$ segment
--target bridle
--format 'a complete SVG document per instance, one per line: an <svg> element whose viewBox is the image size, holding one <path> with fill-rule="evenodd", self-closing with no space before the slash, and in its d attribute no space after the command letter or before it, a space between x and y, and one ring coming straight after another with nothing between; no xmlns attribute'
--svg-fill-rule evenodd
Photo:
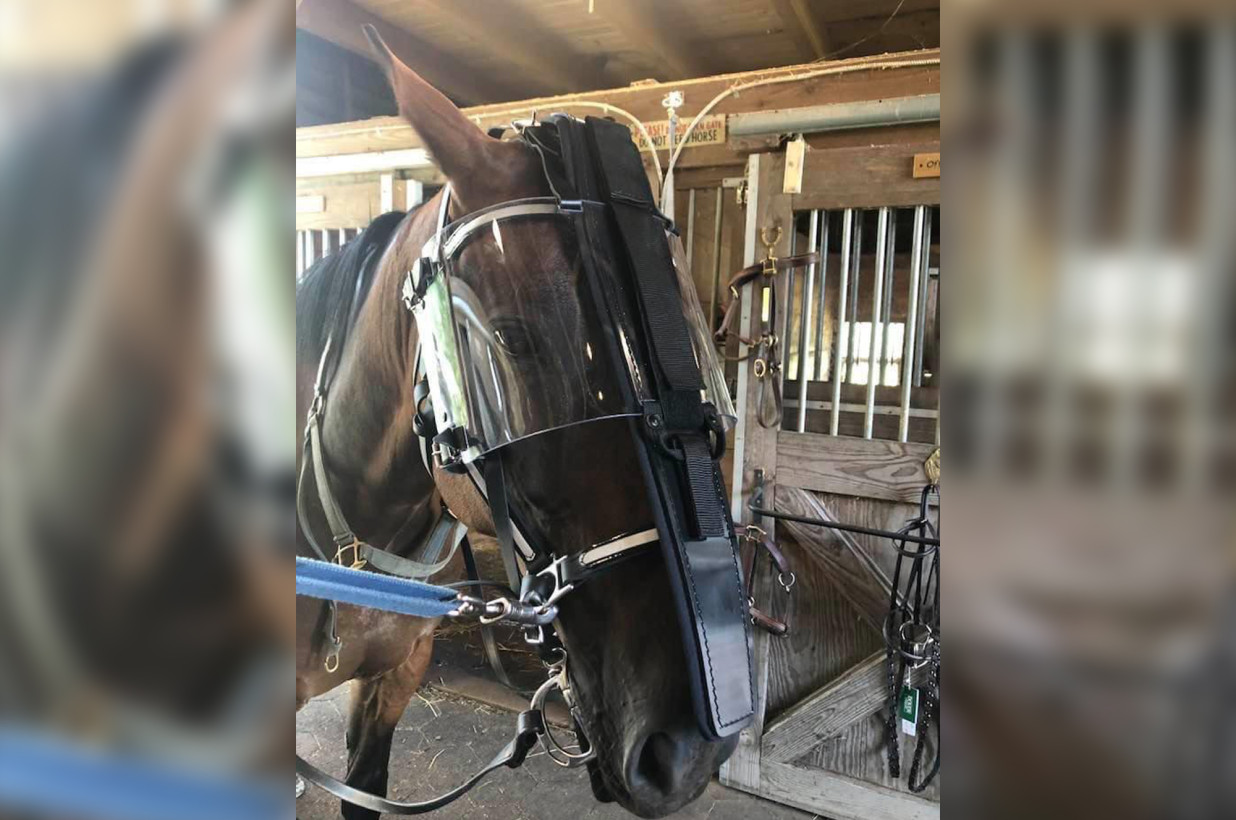
<svg viewBox="0 0 1236 820"><path fill-rule="evenodd" d="M553 762L569 768L586 764L596 756L581 730L567 670L567 653L553 626L563 597L659 544L669 570L687 650L692 696L701 733L710 741L733 735L750 721L755 706L750 661L750 624L730 519L717 463L725 447L725 427L715 406L707 401L701 351L675 299L682 299L664 238L672 226L655 207L638 154L624 127L603 121L552 117L530 141L545 160L546 141L559 141L565 173L549 181L555 197L507 201L448 223L450 187L443 188L435 232L402 282L402 299L418 320L414 427L427 468L467 475L489 507L509 586L472 579L450 587L498 587L506 594L490 599L433 586L407 587L414 594L450 593L432 600L439 616L518 624L550 672L518 719L514 738L475 776L441 797L418 803L401 803L351 788L297 757L298 773L344 800L383 813L412 814L434 810L458 798L494 768L519 766L538 739ZM526 218L549 219L578 228L581 245L598 257L622 259L629 282L595 273L593 257L583 255L591 295L620 314L605 324L628 323L598 355L620 360L618 338L645 335L641 364L649 384L640 395L610 396L608 402L619 403L637 449L656 524L567 551L550 549L522 524L508 497L503 441L486 441L474 417L487 407L460 364L467 356L452 320L483 326L484 316L458 306L450 294L453 255L484 228ZM463 539L462 527L444 508L421 561L397 558L363 541L347 523L330 486L322 454L321 425L326 410L332 345L328 340L319 365L306 425L297 500L299 520L324 575L352 573L368 564L405 579L427 578L450 562ZM308 525L302 489L310 465L335 547L333 558L316 541ZM543 710L547 696L559 690L575 722L579 751L561 744L548 729ZM337 607L334 598L328 599L328 671L338 665ZM613 290L630 290L627 312L615 307ZM706 327L702 343L711 351Z"/></svg>

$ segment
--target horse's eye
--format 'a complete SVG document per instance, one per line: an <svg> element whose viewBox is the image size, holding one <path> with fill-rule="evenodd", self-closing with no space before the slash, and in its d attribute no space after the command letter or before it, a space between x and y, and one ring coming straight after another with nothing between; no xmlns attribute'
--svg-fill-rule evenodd
<svg viewBox="0 0 1236 820"><path fill-rule="evenodd" d="M533 357L537 352L537 347L533 336L521 322L511 321L498 322L494 334L497 340L512 358Z"/></svg>

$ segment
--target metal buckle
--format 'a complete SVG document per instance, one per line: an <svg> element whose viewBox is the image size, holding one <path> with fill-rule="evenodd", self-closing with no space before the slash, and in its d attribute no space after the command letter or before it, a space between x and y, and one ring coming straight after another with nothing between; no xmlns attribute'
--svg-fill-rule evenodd
<svg viewBox="0 0 1236 820"><path fill-rule="evenodd" d="M505 618L511 614L512 610L512 604L510 600L504 597L487 602L483 606L483 612L479 618L480 623L484 625L492 624Z"/></svg>
<svg viewBox="0 0 1236 820"><path fill-rule="evenodd" d="M765 257L762 263L762 274L766 277L773 277L777 272L776 264L778 260L774 252L775 246L780 239L782 234L782 229L780 225L775 225L770 240L768 229L762 227L760 231L761 242L765 247L766 252Z"/></svg>
<svg viewBox="0 0 1236 820"><path fill-rule="evenodd" d="M574 589L574 585L565 583L562 577L561 567L568 556L562 556L555 559L549 566L537 573L534 577L538 578L544 575L550 576L554 582L554 586L549 596L542 602L543 606L555 605L559 600Z"/></svg>
<svg viewBox="0 0 1236 820"><path fill-rule="evenodd" d="M359 554L359 548L362 544L357 537L353 536L352 542L339 547L334 559L335 563L341 566L349 566L350 569L357 570L362 569L368 562L361 558ZM349 565L342 559L348 550L352 550L352 561Z"/></svg>

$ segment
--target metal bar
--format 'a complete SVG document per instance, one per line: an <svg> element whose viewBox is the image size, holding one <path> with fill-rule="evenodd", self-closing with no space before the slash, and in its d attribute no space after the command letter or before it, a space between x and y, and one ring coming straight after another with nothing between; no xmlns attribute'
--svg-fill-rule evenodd
<svg viewBox="0 0 1236 820"><path fill-rule="evenodd" d="M785 284L787 291L787 297L785 301L785 315L778 318L779 327L772 330L777 334L783 357L783 365L780 371L783 385L785 380L796 376L797 370L792 375L790 368L794 326L792 322L795 302L796 270L791 266L786 272ZM797 239L796 220L791 220L790 227L790 242L788 255L792 256L797 253ZM796 365L801 366L799 361Z"/></svg>
<svg viewBox="0 0 1236 820"><path fill-rule="evenodd" d="M412 169L434 170L435 166L428 151L423 148L407 149L314 157L300 157L295 160L295 178L331 176L347 174L359 174Z"/></svg>
<svg viewBox="0 0 1236 820"><path fill-rule="evenodd" d="M878 363L878 353L877 346L879 341L882 303L883 299L883 278L882 273L885 263L887 230L889 211L888 206L883 206L878 211L876 255L873 283L872 316L868 362L866 408L864 423L864 439L871 439L873 434L873 414L877 384L874 369Z"/></svg>
<svg viewBox="0 0 1236 820"><path fill-rule="evenodd" d="M342 250L343 246L347 244L347 230L344 228L340 228L338 231L338 245L340 250Z"/></svg>
<svg viewBox="0 0 1236 820"><path fill-rule="evenodd" d="M939 538L902 533L873 528L799 516L752 506L748 510L756 515L810 525L893 540L939 547L940 543Z"/></svg>
<svg viewBox="0 0 1236 820"><path fill-rule="evenodd" d="M815 342L815 380L819 381L823 379L827 356L825 352L826 298L827 273L829 240L829 211L822 211L821 218L819 280L818 292L819 296Z"/></svg>
<svg viewBox="0 0 1236 820"><path fill-rule="evenodd" d="M750 363L743 362L738 366L737 395L737 416L739 420L733 434L733 463L737 479L732 482L731 495L731 513L734 521L743 521L744 464L746 441L746 429L749 409L747 399ZM755 264L758 236L758 217L760 162L761 154L753 153L748 156L747 173L749 205L746 210L744 232L743 267ZM755 287L742 288L740 306L741 310L738 354L740 358L748 353L748 347L741 342L742 335L750 326ZM721 206L720 191L718 191L718 212Z"/></svg>
<svg viewBox="0 0 1236 820"><path fill-rule="evenodd" d="M312 267L315 262L315 250L312 230L305 230L304 235L305 249L306 269Z"/></svg>
<svg viewBox="0 0 1236 820"><path fill-rule="evenodd" d="M890 343L889 338L892 316L895 269L896 230L897 214L896 209L891 209L888 223L884 277L884 298L882 312L882 327L880 353L879 386L886 385L887 366L891 360L889 352Z"/></svg>
<svg viewBox="0 0 1236 820"><path fill-rule="evenodd" d="M686 258L688 275L694 282L693 271L693 252L695 232L695 220L696 188L689 189L687 223Z"/></svg>
<svg viewBox="0 0 1236 820"><path fill-rule="evenodd" d="M839 283L838 310L836 333L836 341L834 345L834 363L832 375L833 397L830 421L830 435L838 435L841 392L842 383L845 370L849 367L848 344L843 347L843 331L846 321L846 312L852 256L851 251L852 231L854 219L854 209L848 207L844 212L842 227L841 252L841 266ZM851 318L851 336L853 323Z"/></svg>
<svg viewBox="0 0 1236 820"><path fill-rule="evenodd" d="M799 399L800 405L798 410L797 425L798 432L806 432L806 404L807 388L810 381L807 358L809 343L815 282L816 264L809 264L806 268L803 286L799 340L798 375ZM808 253L815 251L819 238L820 210L812 210L809 222Z"/></svg>
<svg viewBox="0 0 1236 820"><path fill-rule="evenodd" d="M901 414L899 428L899 441L908 442L912 383L913 379L912 374L915 358L915 341L917 333L918 299L922 257L922 238L926 206L920 205L915 208L912 238L910 277L908 289L907 324L905 330L900 383L901 389Z"/></svg>
<svg viewBox="0 0 1236 820"><path fill-rule="evenodd" d="M300 232L296 233L296 259L295 266L296 277L299 281L306 268L305 263L304 250L302 238Z"/></svg>
<svg viewBox="0 0 1236 820"><path fill-rule="evenodd" d="M809 133L939 120L941 108L940 93L866 101L828 104L815 106L735 114L730 115L727 126L728 133L734 137L792 133Z"/></svg>
<svg viewBox="0 0 1236 820"><path fill-rule="evenodd" d="M832 409L833 403L829 400L821 400L809 399L806 403L807 409L813 411L827 411ZM922 408L911 408L910 415L914 418L935 418L939 415L937 410ZM883 406L877 405L874 409L875 416L891 416L900 414L900 408L895 406ZM840 411L863 413L866 405L860 403L840 402ZM796 397L785 400L783 407L787 409L795 409L800 406Z"/></svg>
<svg viewBox="0 0 1236 820"><path fill-rule="evenodd" d="M853 372L857 359L857 333L856 326L858 322L858 300L861 283L861 255L862 245L863 213L860 209L856 214L856 219L854 227L854 244L852 251L854 259L852 267L853 283L850 295L849 313L850 317L849 340L848 339L849 354L846 381L853 381Z"/></svg>
<svg viewBox="0 0 1236 820"><path fill-rule="evenodd" d="M713 271L709 310L709 322L716 322L716 311L720 290L721 239L723 210L724 200L722 187L716 187L716 203L712 246L713 250Z"/></svg>
<svg viewBox="0 0 1236 820"><path fill-rule="evenodd" d="M914 371L915 377L914 386L921 387L923 379L923 352L925 336L927 300L929 281L932 223L934 209L928 207L925 213L922 252L922 274L919 282L917 332L915 352Z"/></svg>

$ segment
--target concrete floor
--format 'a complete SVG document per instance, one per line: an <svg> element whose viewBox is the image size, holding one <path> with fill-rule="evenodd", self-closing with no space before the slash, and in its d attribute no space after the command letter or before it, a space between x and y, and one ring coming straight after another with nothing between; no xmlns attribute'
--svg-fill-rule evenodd
<svg viewBox="0 0 1236 820"><path fill-rule="evenodd" d="M514 722L513 714L427 686L414 698L397 729L392 751L390 793L400 799L425 799L452 788L483 765L509 738ZM578 820L627 819L634 816L613 804L599 804L593 796L584 770L566 770L547 760L539 747L520 769L496 771L459 801L432 815L436 820ZM338 776L345 768L344 729L348 698L345 686L308 704L297 717L297 750L304 758ZM672 817L718 820L807 820L808 814L720 786L715 780L699 799ZM297 802L298 820L337 820L339 802L311 785ZM427 681L435 677L432 667Z"/></svg>

